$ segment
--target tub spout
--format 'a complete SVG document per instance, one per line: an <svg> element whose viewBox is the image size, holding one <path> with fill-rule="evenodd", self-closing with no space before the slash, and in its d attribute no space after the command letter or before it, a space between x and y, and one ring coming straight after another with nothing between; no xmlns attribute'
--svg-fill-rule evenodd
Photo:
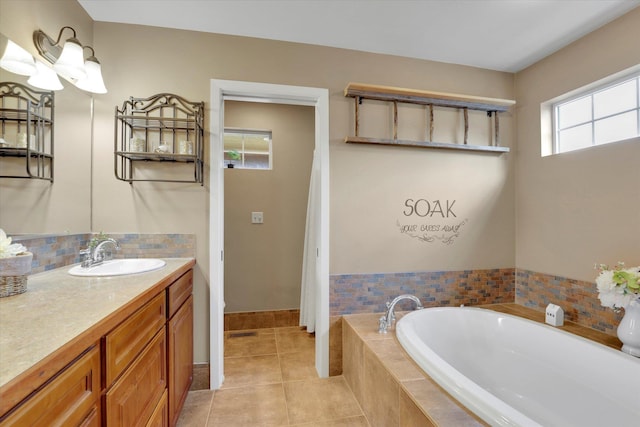
<svg viewBox="0 0 640 427"><path fill-rule="evenodd" d="M424 309L420 301L416 296L408 294L404 294L406 295L401 295L395 298L390 302L386 302L387 310L385 314L379 320L379 333L387 333L388 328L392 326L395 321L395 315L394 310L397 303L403 300L408 299L414 301L416 305L416 310Z"/></svg>

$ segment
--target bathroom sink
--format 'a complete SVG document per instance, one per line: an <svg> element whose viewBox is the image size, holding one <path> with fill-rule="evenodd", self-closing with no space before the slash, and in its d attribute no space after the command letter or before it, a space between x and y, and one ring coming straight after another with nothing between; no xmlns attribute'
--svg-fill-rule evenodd
<svg viewBox="0 0 640 427"><path fill-rule="evenodd" d="M165 261L158 259L149 259L139 258L137 259L121 259L104 261L102 264L86 268L77 265L69 269L68 273L75 276L114 276L141 273L151 271L162 268L166 264Z"/></svg>

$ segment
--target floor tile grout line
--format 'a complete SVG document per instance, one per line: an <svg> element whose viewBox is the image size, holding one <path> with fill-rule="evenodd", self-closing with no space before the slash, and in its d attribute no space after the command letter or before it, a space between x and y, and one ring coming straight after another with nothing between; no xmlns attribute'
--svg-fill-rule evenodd
<svg viewBox="0 0 640 427"><path fill-rule="evenodd" d="M287 426L291 426L291 422L289 414L289 406L286 392L284 384L284 383L285 382L281 383L282 391L284 398L285 406L285 410L287 418Z"/></svg>
<svg viewBox="0 0 640 427"><path fill-rule="evenodd" d="M229 356L224 356L224 359L235 359L252 357L267 356L279 355L278 354L277 352L274 353L264 353L247 355Z"/></svg>
<svg viewBox="0 0 640 427"><path fill-rule="evenodd" d="M203 427L208 427L210 417L211 417L213 409L214 400L216 393L216 391L214 390L211 396L211 398L209 403L209 407L207 412L207 416L205 422L205 426Z"/></svg>
<svg viewBox="0 0 640 427"><path fill-rule="evenodd" d="M368 419L360 402L356 397L356 396L351 386L344 375L344 374L339 375L342 377L344 382L349 390L359 408L362 415L365 419L368 425L372 425L370 424Z"/></svg>
<svg viewBox="0 0 640 427"><path fill-rule="evenodd" d="M235 359L262 356L276 355L280 372L280 382L276 381L262 384L252 384L240 385L236 387L227 388L226 390L231 390L244 387L254 389L259 386L272 385L280 384L284 398L288 426L292 425L289 414L289 404L285 389L284 375L281 356L284 355L299 353L303 353L303 351L282 351L282 335L286 335L302 333L307 334L306 330L294 329L291 327L287 327L288 331L274 329L273 333L276 346L276 353L242 356L225 356L225 359ZM209 416L210 416L213 410L215 393L211 401L209 411ZM302 382L310 380L308 379L303 379L299 380L293 380L287 382ZM270 336L273 334L269 333L261 336ZM235 337L232 339L241 339L245 337ZM209 420L208 416L207 424Z"/></svg>

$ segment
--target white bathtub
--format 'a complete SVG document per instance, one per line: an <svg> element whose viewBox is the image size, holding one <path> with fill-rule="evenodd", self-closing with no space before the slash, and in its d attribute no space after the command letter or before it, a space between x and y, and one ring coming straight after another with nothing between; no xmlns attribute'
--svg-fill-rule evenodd
<svg viewBox="0 0 640 427"><path fill-rule="evenodd" d="M431 308L409 313L399 320L396 327L397 339L420 367L462 404L492 426L553 426L640 427L640 359L546 325L513 316L477 308Z"/></svg>

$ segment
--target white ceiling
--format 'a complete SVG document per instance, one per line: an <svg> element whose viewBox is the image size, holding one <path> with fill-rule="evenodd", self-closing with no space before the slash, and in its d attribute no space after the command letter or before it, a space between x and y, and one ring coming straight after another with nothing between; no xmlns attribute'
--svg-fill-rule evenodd
<svg viewBox="0 0 640 427"><path fill-rule="evenodd" d="M94 21L137 24L296 42L396 55L472 66L501 71L517 72L640 5L640 0L78 0Z"/></svg>

